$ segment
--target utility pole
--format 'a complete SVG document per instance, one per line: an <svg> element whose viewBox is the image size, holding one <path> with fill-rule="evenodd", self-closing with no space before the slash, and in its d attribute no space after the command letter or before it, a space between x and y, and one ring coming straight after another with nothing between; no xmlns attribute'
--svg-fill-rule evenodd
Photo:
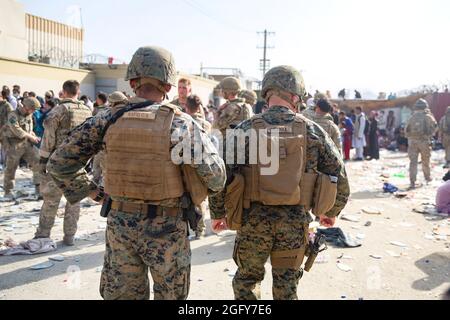
<svg viewBox="0 0 450 320"><path fill-rule="evenodd" d="M275 48L272 46L268 46L267 43L267 37L271 35L275 35L275 32L269 32L266 30L262 31L264 32L258 32L258 34L263 34L264 36L264 43L263 47L256 47L259 49L263 49L263 58L264 59L260 60L260 68L263 73L263 78L268 68L270 68L270 59L267 59L267 49L271 49Z"/></svg>

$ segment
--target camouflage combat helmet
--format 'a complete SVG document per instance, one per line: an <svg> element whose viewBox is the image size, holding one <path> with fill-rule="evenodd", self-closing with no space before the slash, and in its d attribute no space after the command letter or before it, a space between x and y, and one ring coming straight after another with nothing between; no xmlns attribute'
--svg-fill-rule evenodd
<svg viewBox="0 0 450 320"><path fill-rule="evenodd" d="M318 92L318 93L315 94L314 98L314 102L316 103L320 100L322 99L327 100L328 100L328 96L327 98L326 94Z"/></svg>
<svg viewBox="0 0 450 320"><path fill-rule="evenodd" d="M111 94L110 94L108 98L108 102L113 105L123 102L127 101L127 97L121 92L120 91L116 91Z"/></svg>
<svg viewBox="0 0 450 320"><path fill-rule="evenodd" d="M23 105L24 107L36 110L40 108L41 106L40 102L35 98L34 97L30 97L23 100Z"/></svg>
<svg viewBox="0 0 450 320"><path fill-rule="evenodd" d="M279 66L273 68L267 72L263 79L261 96L265 98L268 91L272 89L276 89L286 91L304 98L306 94L306 92L303 78L300 72L294 68L290 66Z"/></svg>
<svg viewBox="0 0 450 320"><path fill-rule="evenodd" d="M253 104L258 100L257 95L254 91L250 90L242 90L239 95L239 97L245 99L247 103Z"/></svg>
<svg viewBox="0 0 450 320"><path fill-rule="evenodd" d="M221 81L219 85L222 90L225 91L239 91L241 90L241 86L240 82L237 78L233 77L226 77Z"/></svg>
<svg viewBox="0 0 450 320"><path fill-rule="evenodd" d="M135 53L128 67L125 79L127 81L139 78L151 78L156 79L165 84L169 84L176 87L177 75L174 59L171 53L165 49L154 46L146 46L138 49Z"/></svg>
<svg viewBox="0 0 450 320"><path fill-rule="evenodd" d="M428 102L427 101L423 99L418 99L414 106L414 108L417 110L424 110L428 108L429 108Z"/></svg>

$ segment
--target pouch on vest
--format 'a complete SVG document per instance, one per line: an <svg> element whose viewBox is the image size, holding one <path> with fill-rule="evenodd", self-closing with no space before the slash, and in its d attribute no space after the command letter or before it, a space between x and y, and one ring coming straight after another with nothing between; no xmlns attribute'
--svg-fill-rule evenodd
<svg viewBox="0 0 450 320"><path fill-rule="evenodd" d="M315 188L314 197L314 205L312 209L313 214L317 216L321 216L325 214L332 209L335 203L337 194L337 178L325 174L319 173L316 184Z"/></svg>
<svg viewBox="0 0 450 320"><path fill-rule="evenodd" d="M232 182L226 187L225 200L225 209L228 228L231 230L238 230L241 228L243 208L245 181L243 176L239 174L235 174Z"/></svg>
<svg viewBox="0 0 450 320"><path fill-rule="evenodd" d="M305 172L300 183L301 194L300 201L300 205L304 206L306 211L310 210L312 206L314 198L314 192L316 185L317 180L318 178L318 174L316 173L311 173Z"/></svg>
<svg viewBox="0 0 450 320"><path fill-rule="evenodd" d="M277 269L292 269L299 270L303 262L305 255L305 249L304 245L303 247L297 249L282 251L275 251L271 253L271 262L272 268Z"/></svg>
<svg viewBox="0 0 450 320"><path fill-rule="evenodd" d="M414 137L420 137L427 134L428 129L427 131L426 119L424 114L418 114L412 118L411 121L409 128L409 134Z"/></svg>
<svg viewBox="0 0 450 320"><path fill-rule="evenodd" d="M208 197L208 189L201 180L194 168L189 165L182 165L183 179L185 183L185 188L189 193L191 197L192 202L197 206L201 206L202 202Z"/></svg>

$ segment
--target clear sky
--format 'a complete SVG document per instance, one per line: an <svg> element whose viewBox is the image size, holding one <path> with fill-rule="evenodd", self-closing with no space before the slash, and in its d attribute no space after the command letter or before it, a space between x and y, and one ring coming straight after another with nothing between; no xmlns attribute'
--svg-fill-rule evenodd
<svg viewBox="0 0 450 320"><path fill-rule="evenodd" d="M85 54L95 53L115 57L128 62L136 49L143 45L158 45L169 49L174 54L178 70L190 73L199 73L201 63L207 67L238 67L249 76L261 78L259 67L262 51L256 47L263 45L263 37L256 32L266 29L276 33L269 38L269 45L276 47L267 52L272 65L289 64L303 70L307 89L330 90L335 97L341 88L356 88L362 91L387 92L413 88L423 85L450 83L450 1L444 0L271 0L127 0L18 0L24 4L26 12L77 26L81 23L78 7L81 8L83 26L85 30Z"/></svg>

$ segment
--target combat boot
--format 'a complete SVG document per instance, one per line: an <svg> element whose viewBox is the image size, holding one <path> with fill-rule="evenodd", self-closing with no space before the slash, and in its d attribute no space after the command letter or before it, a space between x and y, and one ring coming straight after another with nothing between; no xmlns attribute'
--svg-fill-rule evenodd
<svg viewBox="0 0 450 320"><path fill-rule="evenodd" d="M67 246L74 246L74 236L64 236L63 240L63 244Z"/></svg>
<svg viewBox="0 0 450 320"><path fill-rule="evenodd" d="M35 193L34 197L36 201L43 200L43 197L41 193L40 192L40 185L35 185Z"/></svg>
<svg viewBox="0 0 450 320"><path fill-rule="evenodd" d="M4 197L3 195L3 200L6 201L14 201L14 197L12 193L10 192L5 192Z"/></svg>

